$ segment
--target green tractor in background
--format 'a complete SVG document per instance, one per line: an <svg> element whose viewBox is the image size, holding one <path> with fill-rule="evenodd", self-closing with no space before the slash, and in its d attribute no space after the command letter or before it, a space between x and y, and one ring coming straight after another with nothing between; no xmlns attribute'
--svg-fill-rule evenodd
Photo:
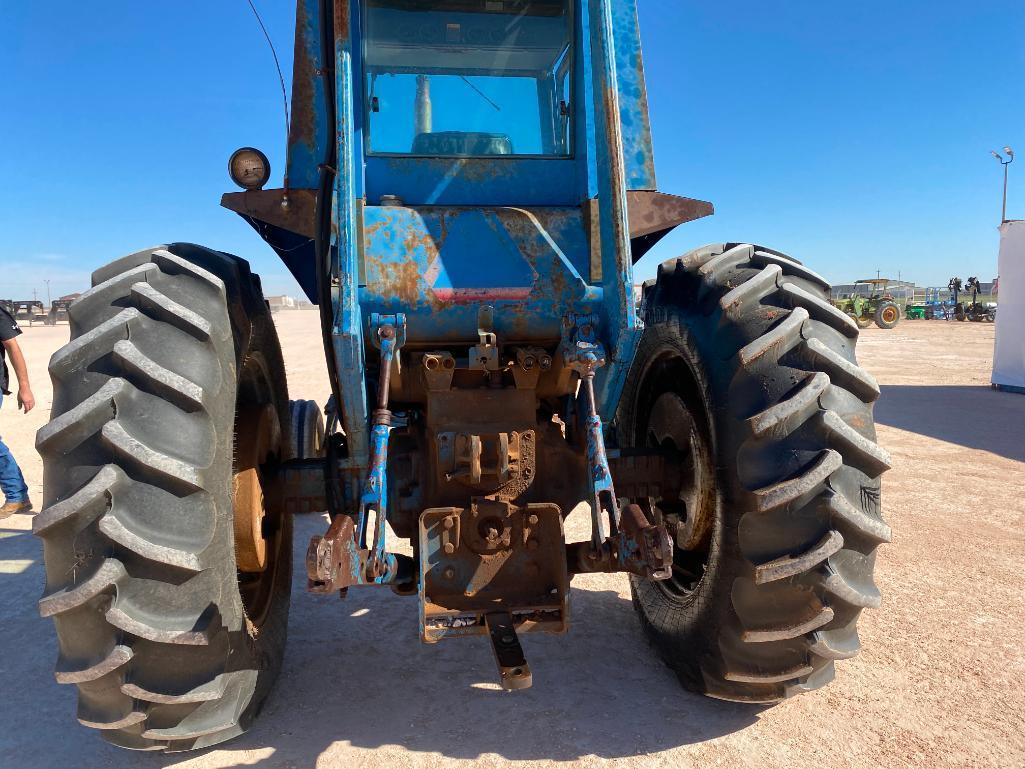
<svg viewBox="0 0 1025 769"><path fill-rule="evenodd" d="M855 281L855 291L833 301L834 306L844 312L856 322L859 328L866 328L874 322L880 328L891 329L897 326L902 316L901 307L888 290L893 282L889 279L877 278ZM861 286L870 286L868 290L863 293L857 289Z"/></svg>

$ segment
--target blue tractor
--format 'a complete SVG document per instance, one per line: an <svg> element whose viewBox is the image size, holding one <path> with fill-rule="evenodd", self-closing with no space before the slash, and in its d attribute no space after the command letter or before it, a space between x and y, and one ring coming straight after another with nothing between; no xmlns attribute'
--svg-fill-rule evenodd
<svg viewBox="0 0 1025 769"><path fill-rule="evenodd" d="M858 653L858 614L881 600L872 578L875 548L891 536L880 514L880 478L890 461L876 443L871 409L880 389L854 358L858 325L829 303L829 283L798 261L760 245L729 243L707 246L665 263L636 296L632 267L669 230L713 211L708 203L657 192L634 0L299 0L288 155L283 187L269 190L267 157L248 147L230 158L230 174L242 189L223 198L275 250L319 310L331 387L325 432L316 403L289 401L280 347L258 277L237 257L182 242L136 252L94 272L92 289L71 306L71 340L49 363L54 385L53 419L37 435L45 467L45 506L34 524L44 542L47 582L39 609L54 620L60 645L56 679L79 688L78 719L117 745L146 750L203 748L238 735L252 723L281 666L289 613L293 513L327 510L331 521L307 546L305 579L316 594L375 587L419 603L419 633L425 643L479 635L493 646L499 680L509 690L531 685L522 635L568 630L571 578L590 571L628 573L640 627L686 688L731 701L770 703L829 682L836 661ZM567 518L589 522L590 536L567 542Z"/></svg>

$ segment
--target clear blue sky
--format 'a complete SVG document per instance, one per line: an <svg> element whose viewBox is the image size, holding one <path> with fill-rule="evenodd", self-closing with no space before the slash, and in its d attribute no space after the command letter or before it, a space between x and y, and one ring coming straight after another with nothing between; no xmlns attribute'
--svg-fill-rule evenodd
<svg viewBox="0 0 1025 769"><path fill-rule="evenodd" d="M792 253L838 283L882 271L930 284L945 283L951 275L991 277L995 274L1001 171L987 150L1018 145L1023 157L1012 171L1011 217L1025 217L1025 6L1020 0L865 0L861 2L640 0L660 188L716 202L716 217L684 226L641 263L640 278L651 274L658 262L699 244L727 239L760 242ZM232 189L224 168L230 151L247 143L267 150L279 179L285 145L280 93L268 50L244 0L145 2L121 0L36 3L3 2L0 47L0 297L25 298L49 276L53 295L84 288L90 270L124 253L167 240L191 240L247 257L264 276L267 292L297 291L274 255L240 218L218 207L219 195ZM285 65L291 65L293 3L257 0Z"/></svg>

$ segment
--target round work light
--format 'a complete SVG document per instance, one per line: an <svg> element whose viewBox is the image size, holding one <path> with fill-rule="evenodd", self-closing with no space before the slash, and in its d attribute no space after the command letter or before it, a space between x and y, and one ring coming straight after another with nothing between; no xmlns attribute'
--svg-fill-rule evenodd
<svg viewBox="0 0 1025 769"><path fill-rule="evenodd" d="M270 178L271 169L269 161L265 154L259 150L251 147L245 147L235 151L229 161L228 168L231 179L240 187L245 190L255 190L262 189Z"/></svg>

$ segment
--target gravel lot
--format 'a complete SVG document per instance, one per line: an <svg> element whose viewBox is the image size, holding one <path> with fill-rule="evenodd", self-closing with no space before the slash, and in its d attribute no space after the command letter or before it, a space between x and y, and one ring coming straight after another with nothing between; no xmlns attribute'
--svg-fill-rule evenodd
<svg viewBox="0 0 1025 769"><path fill-rule="evenodd" d="M416 603L385 592L353 591L346 602L308 595L297 579L284 676L253 731L224 748L186 757L131 754L112 748L75 721L73 688L55 685L51 672L56 653L51 622L38 617L35 606L43 584L39 542L28 534L32 519L18 515L0 523L0 767L247 767L277 768L503 766L508 764L649 767L1025 767L1025 591L1025 396L995 392L988 385L993 344L993 326L923 321L902 323L895 331L866 330L859 348L861 359L884 386L876 412L881 443L894 455L895 467L884 479L884 508L895 542L881 551L876 578L885 598L882 609L862 615L862 655L839 665L835 683L826 689L768 709L727 704L687 694L645 646L633 615L624 576L594 574L574 581L572 633L565 637L532 636L524 641L536 683L530 691L510 695L497 689L490 652L484 639L421 646L417 637ZM45 362L67 338L67 327L33 327L22 338L40 406L28 417L15 413L13 397L4 401L0 432L20 460L35 498L41 499L41 464L33 448L34 433L47 417L51 396ZM324 399L327 391L316 312L292 312L278 317L293 397ZM324 527L324 519L307 517L297 523L297 567L307 538Z"/></svg>

